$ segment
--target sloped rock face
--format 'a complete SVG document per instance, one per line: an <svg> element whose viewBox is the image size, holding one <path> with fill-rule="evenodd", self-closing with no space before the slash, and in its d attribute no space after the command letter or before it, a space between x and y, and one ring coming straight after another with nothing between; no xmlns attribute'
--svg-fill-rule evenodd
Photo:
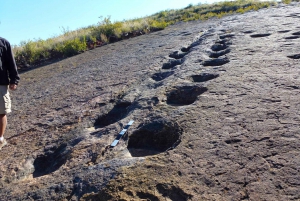
<svg viewBox="0 0 300 201"><path fill-rule="evenodd" d="M19 90L12 93L14 111L9 116L9 127L6 135L9 145L1 150L0 194L2 200L184 200L300 200L299 163L300 159L299 118L299 26L300 11L299 3L202 22L179 23L164 30L102 47L56 63L23 73ZM135 121L118 145L112 149L110 144L131 119Z"/></svg>

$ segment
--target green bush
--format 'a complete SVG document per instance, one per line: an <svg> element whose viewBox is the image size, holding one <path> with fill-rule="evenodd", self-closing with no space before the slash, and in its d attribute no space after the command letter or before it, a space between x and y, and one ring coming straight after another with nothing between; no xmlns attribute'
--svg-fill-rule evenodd
<svg viewBox="0 0 300 201"><path fill-rule="evenodd" d="M291 0L282 0L281 2L285 4L289 4L293 1Z"/></svg>
<svg viewBox="0 0 300 201"><path fill-rule="evenodd" d="M57 44L55 48L56 51L62 53L62 55L67 56L67 57L75 55L86 50L87 47L85 39L85 37L83 41L82 41L78 38L74 38L76 39L66 41L60 44Z"/></svg>
<svg viewBox="0 0 300 201"><path fill-rule="evenodd" d="M28 40L30 41L23 41L21 42L22 48L20 49L19 47L15 52L15 56L17 61L20 60L24 60L26 64L31 64L35 63L40 60L48 59L50 56L50 54L49 49L46 48L47 46L43 40L34 41Z"/></svg>
<svg viewBox="0 0 300 201"><path fill-rule="evenodd" d="M169 25L164 21L158 21L154 20L150 22L150 28L151 30L156 29L163 29Z"/></svg>
<svg viewBox="0 0 300 201"><path fill-rule="evenodd" d="M91 35L99 39L101 39L101 34L105 35L108 39L112 36L118 36L119 38L120 34L121 34L119 30L121 29L122 25L122 23L121 22L117 22L113 23L111 22L110 17L107 17L102 20L104 21L99 22L97 27L94 27L92 31Z"/></svg>

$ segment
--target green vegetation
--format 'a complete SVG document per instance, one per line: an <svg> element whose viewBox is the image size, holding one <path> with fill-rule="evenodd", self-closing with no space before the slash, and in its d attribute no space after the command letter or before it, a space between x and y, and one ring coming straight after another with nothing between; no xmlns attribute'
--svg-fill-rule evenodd
<svg viewBox="0 0 300 201"><path fill-rule="evenodd" d="M286 4L290 4L292 2L300 2L300 0L281 0L282 3Z"/></svg>
<svg viewBox="0 0 300 201"><path fill-rule="evenodd" d="M109 17L102 19L97 25L84 28L73 31L70 31L63 28L63 34L46 40L24 41L20 45L13 48L18 66L20 67L38 64L46 60L62 58L72 56L90 49L109 43L148 33L152 31L161 30L168 26L180 21L205 20L215 17L220 18L226 15L237 13L244 13L251 10L256 10L276 5L276 1L243 0L236 0L234 1L221 2L213 4L188 5L186 8L178 10L170 10L162 11L147 17L118 22L112 22ZM285 3L288 3L292 0L281 0Z"/></svg>
<svg viewBox="0 0 300 201"><path fill-rule="evenodd" d="M289 4L293 1L291 0L282 0L281 2L285 4Z"/></svg>

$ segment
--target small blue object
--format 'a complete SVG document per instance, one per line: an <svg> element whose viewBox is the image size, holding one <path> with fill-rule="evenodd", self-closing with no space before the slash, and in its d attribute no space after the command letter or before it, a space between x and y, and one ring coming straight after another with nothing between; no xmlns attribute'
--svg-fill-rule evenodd
<svg viewBox="0 0 300 201"><path fill-rule="evenodd" d="M123 135L126 133L127 129L124 129L118 134Z"/></svg>
<svg viewBox="0 0 300 201"><path fill-rule="evenodd" d="M126 125L130 125L128 126L132 125L134 121L132 120Z"/></svg>
<svg viewBox="0 0 300 201"><path fill-rule="evenodd" d="M114 140L112 144L111 145L112 147L116 146L119 141L120 140Z"/></svg>
<svg viewBox="0 0 300 201"><path fill-rule="evenodd" d="M118 135L111 145L111 147L115 147L118 143L122 136L127 132L128 128L132 125L134 121L132 120L130 120L130 121Z"/></svg>

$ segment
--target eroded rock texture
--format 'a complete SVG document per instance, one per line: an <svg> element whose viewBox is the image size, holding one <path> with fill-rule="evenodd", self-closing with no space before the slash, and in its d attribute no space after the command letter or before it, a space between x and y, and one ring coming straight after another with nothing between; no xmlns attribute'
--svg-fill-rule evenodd
<svg viewBox="0 0 300 201"><path fill-rule="evenodd" d="M299 130L300 116L299 94L300 80L299 51L300 13L299 3L251 12L201 22L179 23L164 30L101 47L71 58L23 73L18 91L12 93L14 111L9 116L9 127L6 135L9 145L1 150L0 192L1 200L180 200L300 200L300 194L300 147ZM110 144L130 119L136 120L116 147L111 148Z"/></svg>

